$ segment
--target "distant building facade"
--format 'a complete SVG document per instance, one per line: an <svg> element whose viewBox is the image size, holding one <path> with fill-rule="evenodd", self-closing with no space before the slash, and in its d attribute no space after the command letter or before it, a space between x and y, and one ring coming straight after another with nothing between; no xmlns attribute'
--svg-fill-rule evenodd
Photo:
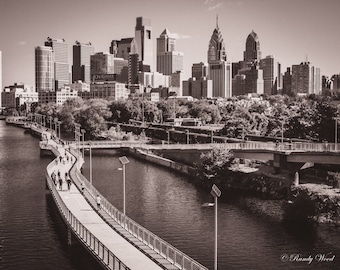
<svg viewBox="0 0 340 270"><path fill-rule="evenodd" d="M275 95L282 91L282 83L281 64L272 56L268 56L262 59L261 59L259 63L260 67L263 71L263 79L264 91L263 89L264 94L271 95Z"/></svg>
<svg viewBox="0 0 340 270"><path fill-rule="evenodd" d="M38 102L38 94L35 90L33 86L31 86L24 84L20 83L20 84L15 83L15 84L10 86L4 87L4 91L1 94L1 96L3 107L10 108L15 108L20 111L21 106L25 105L26 110L27 112L31 110L31 106L33 102L34 103Z"/></svg>
<svg viewBox="0 0 340 270"><path fill-rule="evenodd" d="M35 48L35 80L36 90L38 93L43 92L48 92L53 91L55 90L54 77L54 70L53 51L51 47L43 46L39 46Z"/></svg>

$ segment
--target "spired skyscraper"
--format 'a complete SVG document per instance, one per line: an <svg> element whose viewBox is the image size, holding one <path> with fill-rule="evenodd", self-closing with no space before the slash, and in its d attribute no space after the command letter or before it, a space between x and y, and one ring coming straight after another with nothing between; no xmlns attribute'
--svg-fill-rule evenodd
<svg viewBox="0 0 340 270"><path fill-rule="evenodd" d="M94 54L94 48L90 42L88 43L81 43L77 41L76 41L74 46L73 44L73 56L72 77L72 82L76 82L80 80L83 82L89 83L91 82L90 71L90 56Z"/></svg>
<svg viewBox="0 0 340 270"><path fill-rule="evenodd" d="M258 64L261 58L261 56L260 45L258 36L253 30L248 36L246 40L246 48L244 52L244 61L245 67L250 67L254 65L254 64Z"/></svg>
<svg viewBox="0 0 340 270"><path fill-rule="evenodd" d="M227 56L225 48L225 44L222 35L218 26L218 21L217 19L216 27L213 32L212 36L209 43L208 53L209 77L212 81L213 85L213 89L212 93L213 97L220 97L224 98L232 96L232 67L231 63L227 61Z"/></svg>

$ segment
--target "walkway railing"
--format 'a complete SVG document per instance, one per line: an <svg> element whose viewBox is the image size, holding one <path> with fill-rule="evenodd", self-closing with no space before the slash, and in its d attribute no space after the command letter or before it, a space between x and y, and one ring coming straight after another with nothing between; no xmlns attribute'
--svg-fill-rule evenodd
<svg viewBox="0 0 340 270"><path fill-rule="evenodd" d="M159 149L187 150L208 150L214 147L221 147L226 148L232 150L258 150L281 151L286 151L323 152L340 152L340 145L333 143L316 143L294 142L290 143L258 142L225 143L189 144L147 144L138 142L116 141L92 141L90 142L87 141L83 142L79 142L77 145L80 148L88 148L90 143L92 148L111 148L127 147L140 148L148 150ZM69 144L76 145L76 143L74 142Z"/></svg>
<svg viewBox="0 0 340 270"><path fill-rule="evenodd" d="M79 221L72 213L67 207L61 198L49 174L48 173L53 165L54 161L47 166L47 182L52 194L59 209L63 217L70 226L74 233L81 242L88 247L97 258L105 265L107 269L116 270L131 270L121 261L100 241Z"/></svg>
<svg viewBox="0 0 340 270"><path fill-rule="evenodd" d="M79 172L81 171L76 171L75 177L78 179L72 179L78 181L78 185L83 181L86 188L89 193L95 199L98 194L101 199L101 208L118 224L132 235L138 239L149 247L158 254L180 269L187 270L208 270L206 267L200 264L193 259L188 256L165 241L125 215L115 207L104 197L100 193L94 186L90 184L86 177Z"/></svg>

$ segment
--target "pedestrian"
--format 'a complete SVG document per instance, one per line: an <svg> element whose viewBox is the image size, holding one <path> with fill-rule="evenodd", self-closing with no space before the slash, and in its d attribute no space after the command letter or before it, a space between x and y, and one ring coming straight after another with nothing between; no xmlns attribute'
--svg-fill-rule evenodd
<svg viewBox="0 0 340 270"><path fill-rule="evenodd" d="M101 209L101 199L98 193L96 200L97 204L98 211L99 210Z"/></svg>
<svg viewBox="0 0 340 270"><path fill-rule="evenodd" d="M62 156L60 154L59 158L60 164L62 161Z"/></svg>
<svg viewBox="0 0 340 270"><path fill-rule="evenodd" d="M57 174L60 179L61 174L59 169L57 173Z"/></svg>
<svg viewBox="0 0 340 270"><path fill-rule="evenodd" d="M82 181L81 184L81 191L83 195L84 193L84 188L85 190L84 181Z"/></svg>
<svg viewBox="0 0 340 270"><path fill-rule="evenodd" d="M59 175L59 190L63 191L62 190L62 184L63 182L61 177Z"/></svg>
<svg viewBox="0 0 340 270"><path fill-rule="evenodd" d="M65 179L67 179L68 175L67 171L66 173L65 171Z"/></svg>
<svg viewBox="0 0 340 270"><path fill-rule="evenodd" d="M71 180L68 176L67 180L67 184L69 192L70 190L71 184L72 184Z"/></svg>

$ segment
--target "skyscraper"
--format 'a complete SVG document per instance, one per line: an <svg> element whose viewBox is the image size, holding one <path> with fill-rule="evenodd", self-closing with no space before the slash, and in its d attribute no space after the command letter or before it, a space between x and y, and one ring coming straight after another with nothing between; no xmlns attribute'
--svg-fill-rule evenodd
<svg viewBox="0 0 340 270"><path fill-rule="evenodd" d="M115 57L119 58L123 58L124 60L128 60L130 54L134 43L135 43L135 39L133 38L123 38L125 39L117 40L112 40L110 48L110 53L114 55Z"/></svg>
<svg viewBox="0 0 340 270"><path fill-rule="evenodd" d="M320 94L321 90L321 80L320 69L310 65L310 62L303 62L298 65L293 65L292 68L292 84L291 89L292 93L297 94Z"/></svg>
<svg viewBox="0 0 340 270"><path fill-rule="evenodd" d="M157 71L165 75L170 75L179 71L183 71L183 52L176 52L176 40L167 28L161 34L159 38L157 38Z"/></svg>
<svg viewBox="0 0 340 270"><path fill-rule="evenodd" d="M136 20L135 35L135 39L137 44L137 48L139 56L139 60L142 61L144 65L148 65L152 67L153 63L153 52L152 33L151 20L147 18L139 17L138 16Z"/></svg>
<svg viewBox="0 0 340 270"><path fill-rule="evenodd" d="M65 41L64 39L55 39L48 37L46 43L45 41L45 46L50 47L51 47L53 51L54 67L54 74L55 90L56 90L69 83L70 81L70 70L68 60L68 45Z"/></svg>
<svg viewBox="0 0 340 270"><path fill-rule="evenodd" d="M213 82L213 97L231 97L232 93L232 67L230 62L227 62L227 58L224 41L217 22L216 27L213 32L212 36L209 43L208 54L209 73L209 77Z"/></svg>
<svg viewBox="0 0 340 270"><path fill-rule="evenodd" d="M94 48L90 42L88 43L81 43L77 40L73 46L73 56L72 77L72 82L80 81L90 83L91 79L90 74L90 56L94 54Z"/></svg>
<svg viewBox="0 0 340 270"><path fill-rule="evenodd" d="M257 63L258 64L261 58L261 56L260 45L258 36L253 30L248 36L246 40L246 48L244 52L244 57L245 67L248 67L252 65Z"/></svg>
<svg viewBox="0 0 340 270"><path fill-rule="evenodd" d="M260 60L260 67L263 71L264 91L264 93L270 95L274 95L278 93L279 92L277 91L282 89L282 82L281 67L280 63L276 61L276 59L272 56L267 56L267 57Z"/></svg>
<svg viewBox="0 0 340 270"><path fill-rule="evenodd" d="M45 92L50 92L55 91L54 76L54 68L53 51L51 47L43 46L39 46L35 48L35 80L36 90L38 93Z"/></svg>
<svg viewBox="0 0 340 270"><path fill-rule="evenodd" d="M1 97L3 89L2 88L2 53L0 50L0 107L2 107L2 101Z"/></svg>

